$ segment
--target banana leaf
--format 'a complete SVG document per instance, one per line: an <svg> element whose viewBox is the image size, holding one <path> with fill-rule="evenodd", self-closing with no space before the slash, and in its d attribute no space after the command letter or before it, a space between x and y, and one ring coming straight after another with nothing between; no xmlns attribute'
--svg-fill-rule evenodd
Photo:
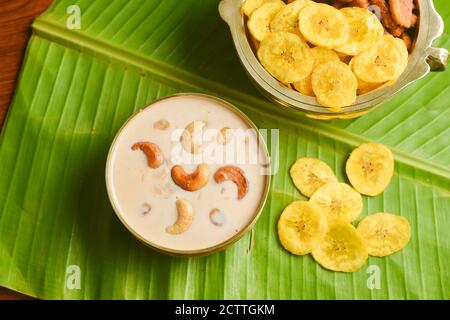
<svg viewBox="0 0 450 320"><path fill-rule="evenodd" d="M450 175L449 118L450 78L448 72L430 75L412 85L387 103L365 116L354 120L322 122L309 119L266 100L253 86L238 61L227 27L217 13L218 0L78 0L63 0L54 2L45 14L36 20L15 94L0 140L0 285L40 298L63 299L450 299ZM253 231L227 250L207 257L177 258L157 253L140 243L120 224L109 203L104 182L104 168L109 145L120 126L134 112L158 98L185 91L210 93L230 101L247 114L261 128L279 128L279 151L272 154L278 165L266 206ZM283 208L293 200L303 199L288 176L289 166L300 156L318 157L332 166L341 181L345 181L344 164L351 149L365 141L378 141L392 148L396 162L395 174L387 190L380 196L365 199L362 217L381 210L408 217L412 230L411 242L404 250L386 258L370 257L365 267L352 274L337 273L324 270L308 256L299 257L288 254L279 244L276 231L276 222ZM438 0L434 2L448 26L436 45L449 48L450 2ZM81 14L80 29L68 29L68 21L73 14L72 5L78 6ZM379 274L378 283L371 283L374 269Z"/></svg>

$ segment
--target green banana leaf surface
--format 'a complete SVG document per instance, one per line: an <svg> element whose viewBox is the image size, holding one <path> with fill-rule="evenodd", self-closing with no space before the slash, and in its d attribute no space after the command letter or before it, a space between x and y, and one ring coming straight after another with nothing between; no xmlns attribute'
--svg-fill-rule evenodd
<svg viewBox="0 0 450 320"><path fill-rule="evenodd" d="M450 77L448 72L431 74L408 87L394 98L369 114L358 119L323 122L305 118L302 114L287 110L265 99L252 84L238 61L228 28L218 15L218 0L78 0L54 2L44 15L36 19L13 102L0 136L0 285L40 298L63 299L450 299L450 107ZM278 152L272 151L273 160L278 167L265 208L253 231L227 250L206 257L177 258L155 252L136 240L117 219L107 197L104 174L107 151L117 131L128 117L156 99L178 92L202 92L225 98L243 111L261 128L279 129ZM300 156L319 157L334 169L340 181L346 181L344 166L349 153L355 146L368 141L376 141L391 147L396 161L395 174L387 190L378 197L364 197L364 208L360 218L372 213L386 211L406 217L411 223L411 241L405 249L386 258L370 257L364 267L352 274L330 272L317 265L310 256L298 257L284 251L278 241L276 223L283 208L295 199L305 199L295 188L288 174L289 167ZM435 5L446 23L445 33L434 45L449 48L450 3L445 0L436 0ZM76 4L81 12L80 30L67 28L68 8ZM69 283L73 269L80 275L80 282L74 286ZM379 283L375 287L370 285L373 269L379 273Z"/></svg>

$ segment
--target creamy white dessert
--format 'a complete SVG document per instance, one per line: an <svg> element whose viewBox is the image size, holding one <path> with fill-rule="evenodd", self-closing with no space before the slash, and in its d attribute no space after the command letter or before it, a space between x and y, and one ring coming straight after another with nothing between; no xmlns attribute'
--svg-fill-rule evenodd
<svg viewBox="0 0 450 320"><path fill-rule="evenodd" d="M121 130L112 146L108 160L107 173L107 185L112 204L122 221L141 238L152 245L167 251L199 251L219 245L239 234L254 220L264 200L268 181L268 162L266 150L251 125L237 112L219 101L205 96L188 95L173 97L159 101L135 115Z"/></svg>

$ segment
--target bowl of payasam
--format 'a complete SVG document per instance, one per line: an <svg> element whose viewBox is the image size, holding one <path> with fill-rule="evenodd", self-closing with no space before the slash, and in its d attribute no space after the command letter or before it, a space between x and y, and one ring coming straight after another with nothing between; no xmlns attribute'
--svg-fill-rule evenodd
<svg viewBox="0 0 450 320"><path fill-rule="evenodd" d="M270 182L270 162L265 142L254 124L244 114L229 103L211 96L196 94L178 94L154 102L131 117L118 132L109 151L106 168L106 185L111 204L119 219L134 236L155 250L172 255L185 256L207 255L224 249L238 240L251 229L261 213L268 194Z"/></svg>
<svg viewBox="0 0 450 320"><path fill-rule="evenodd" d="M408 85L424 77L431 71L441 71L445 69L448 61L448 50L433 47L433 41L443 33L443 21L435 9L432 0L266 0L222 0L219 5L219 11L222 18L229 26L234 44L241 62L248 75L262 93L276 103L304 113L309 117L323 120L359 117L390 99ZM295 80L301 79L277 77L277 69L283 64L281 60L275 62L271 69L263 58L275 55L281 46L282 40L276 40L283 38L297 42L301 41L294 36L300 37L303 46L318 52L326 50L337 52L329 60L339 60L338 66L334 68L333 64L325 66L313 62L309 77L316 83L319 91L328 86L333 88L332 92L343 83L341 75L345 72L356 75L351 84L353 96L337 106L325 104L322 92L316 92L309 87L306 94L302 89L304 78L295 85ZM379 36L398 44L404 42L406 47L401 50L406 53L406 60L398 75L386 81L379 78L380 82L365 81L357 71L364 69L364 63L352 64L352 60L364 61L364 58L353 59L363 55L369 56L368 61L373 60L373 65L384 66L386 60L393 57L389 50L379 50L380 54L365 54L373 48L366 48L358 52L347 52L348 43L336 45L332 44L346 32L341 32L337 15L342 16L349 24L349 40L355 35L361 39L367 35L361 35L353 12L368 12L368 21L376 17L378 21L366 25L378 25ZM309 54L297 64L304 68L316 57ZM326 38L318 39L318 34L328 36L329 44L322 41ZM292 56L282 51L287 64ZM373 79L376 73L366 72L368 76L366 80ZM372 43L374 47L381 42L366 39L368 44ZM298 10L293 14L289 7ZM268 46L267 42L273 42L273 47ZM327 91L324 98L330 98ZM280 31L286 34L281 38ZM288 21L294 17L297 21Z"/></svg>

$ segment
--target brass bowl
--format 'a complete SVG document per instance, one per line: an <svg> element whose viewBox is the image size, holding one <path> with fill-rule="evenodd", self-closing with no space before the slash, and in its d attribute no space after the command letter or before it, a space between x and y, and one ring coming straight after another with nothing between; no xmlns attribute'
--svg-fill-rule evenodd
<svg viewBox="0 0 450 320"><path fill-rule="evenodd" d="M131 120L139 114L143 110L151 107L158 102L176 97L189 96L194 96L203 99L211 100L222 105L237 115L251 128L258 132L258 141L267 162L266 168L267 172L271 172L270 156L268 152L267 146L263 137L254 123L242 112L233 105L219 98L205 94L195 93L178 93L154 101L149 105L138 111L128 119L118 131L111 145L107 158L105 170L105 178L107 193L112 207L115 213L124 226L140 241L156 251L170 255L180 257L184 257L203 256L215 253L224 250L236 242L252 229L262 212L269 193L271 178L270 174L266 175L264 190L257 209L253 214L252 218L242 230L223 242L210 247L194 250L180 250L162 246L156 243L149 241L136 231L133 227L129 225L124 217L124 213L120 209L119 202L115 194L114 180L113 177L115 154L118 139L127 127Z"/></svg>
<svg viewBox="0 0 450 320"><path fill-rule="evenodd" d="M304 112L307 116L318 119L355 118L367 113L374 108L385 102L410 84L424 77L431 71L442 71L446 69L449 52L445 49L432 47L433 41L443 34L443 20L435 9L432 0L418 0L420 15L420 19L417 38L413 49L409 57L408 66L399 79L392 85L358 96L354 105L344 108L338 112L331 111L319 105L314 97L305 96L293 90L283 86L264 69L253 52L247 37L243 14L240 9L244 0L222 0L219 5L219 12L222 18L229 26L236 50L240 59L249 76L261 91L265 95L270 99L284 106Z"/></svg>

